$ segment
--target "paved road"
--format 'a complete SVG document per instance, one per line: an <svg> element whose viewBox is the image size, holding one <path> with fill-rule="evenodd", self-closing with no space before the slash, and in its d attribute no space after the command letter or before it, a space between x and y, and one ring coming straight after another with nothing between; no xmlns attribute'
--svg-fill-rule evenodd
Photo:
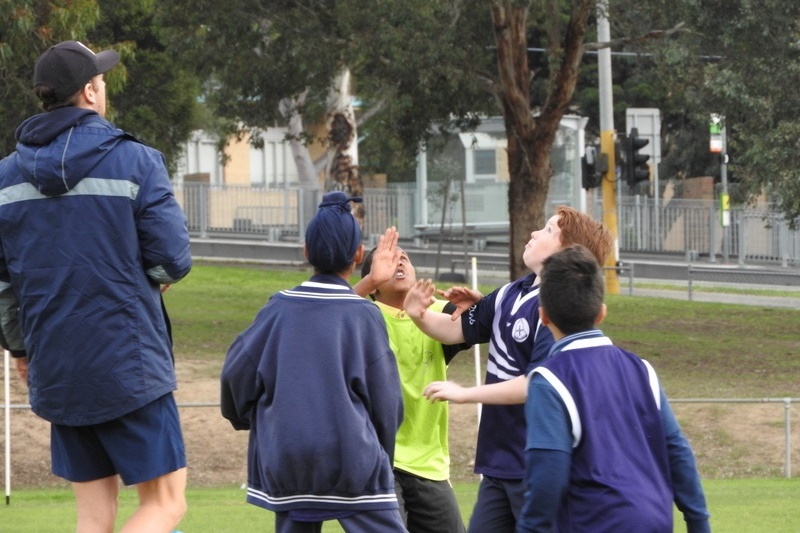
<svg viewBox="0 0 800 533"><path fill-rule="evenodd" d="M757 306L764 307L772 307L796 309L800 310L800 293L796 293L798 296L768 296L710 292L703 292L693 291L692 297L692 301L697 302L714 302ZM634 289L633 296L646 296L675 299L688 300L688 291L648 289ZM626 288L621 288L621 294L628 294Z"/></svg>

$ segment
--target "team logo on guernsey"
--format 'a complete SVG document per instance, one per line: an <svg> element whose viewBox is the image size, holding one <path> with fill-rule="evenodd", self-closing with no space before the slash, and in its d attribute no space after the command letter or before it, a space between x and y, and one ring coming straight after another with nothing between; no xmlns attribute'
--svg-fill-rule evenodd
<svg viewBox="0 0 800 533"><path fill-rule="evenodd" d="M526 340L530 333L530 327L528 322L524 318L520 318L515 321L512 331L512 336L516 342L522 342Z"/></svg>

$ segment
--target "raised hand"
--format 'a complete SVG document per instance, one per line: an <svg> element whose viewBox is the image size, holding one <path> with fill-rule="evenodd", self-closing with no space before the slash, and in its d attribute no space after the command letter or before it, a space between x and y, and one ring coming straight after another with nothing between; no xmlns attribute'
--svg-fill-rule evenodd
<svg viewBox="0 0 800 533"><path fill-rule="evenodd" d="M435 291L444 298L454 304L457 308L451 315L451 320L455 321L460 316L471 307L484 297L479 291L462 286L455 286L443 291L439 290Z"/></svg>
<svg viewBox="0 0 800 533"><path fill-rule="evenodd" d="M373 284L377 287L389 280L393 277L397 269L400 259L402 251L397 245L398 243L399 235L395 227L393 226L386 230L384 234L380 236L372 261L370 272Z"/></svg>
<svg viewBox="0 0 800 533"><path fill-rule="evenodd" d="M404 303L404 310L412 319L417 318L423 318L427 309L435 300L434 296L435 286L430 278L426 280L418 280L412 288L407 293Z"/></svg>

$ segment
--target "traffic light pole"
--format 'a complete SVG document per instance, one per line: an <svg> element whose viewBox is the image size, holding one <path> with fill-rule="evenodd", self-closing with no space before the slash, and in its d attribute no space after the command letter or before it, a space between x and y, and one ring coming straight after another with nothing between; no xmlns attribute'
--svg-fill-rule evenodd
<svg viewBox="0 0 800 533"><path fill-rule="evenodd" d="M611 48L603 48L598 51L599 97L600 119L600 143L601 153L607 154L608 160L607 169L603 176L602 183L603 224L612 235L614 239L614 246L613 253L607 258L604 267L616 267L619 257L618 223L616 197L617 181L616 177L615 144L615 132L614 128L611 68ZM598 0L597 4L598 42L610 42L610 26L607 18L608 8L608 0ZM617 271L613 268L606 268L606 294L619 294L620 288Z"/></svg>
<svg viewBox="0 0 800 533"><path fill-rule="evenodd" d="M727 263L729 259L730 245L728 228L730 225L730 201L728 189L727 164L728 164L727 143L727 131L725 123L725 116L711 113L710 132L710 152L719 154L720 160L720 177L722 188L719 200L719 209L720 217L722 258L723 262ZM715 262L715 254L713 246L710 256L710 262ZM743 257L740 253L740 263Z"/></svg>
<svg viewBox="0 0 800 533"><path fill-rule="evenodd" d="M729 259L729 246L730 246L727 229L730 223L730 213L727 171L727 133L725 125L723 123L722 132L722 149L720 171L721 184L722 186L720 207L721 213L722 237L722 242L723 262L727 263Z"/></svg>

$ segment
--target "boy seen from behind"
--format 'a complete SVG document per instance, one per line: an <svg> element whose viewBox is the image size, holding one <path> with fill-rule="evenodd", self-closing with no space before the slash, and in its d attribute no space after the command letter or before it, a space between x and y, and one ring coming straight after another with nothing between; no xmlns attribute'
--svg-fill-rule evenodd
<svg viewBox="0 0 800 533"><path fill-rule="evenodd" d="M359 226L349 209L351 200L342 191L326 193L305 234L305 254L315 274L300 286L274 294L230 347L221 372L221 411L236 430L249 430L247 502L275 512L275 533L319 533L324 521L338 520L346 533L405 532L394 489L392 469L396 433L404 414L396 361L391 350L383 317L375 306L353 292L348 280L364 253Z"/></svg>
<svg viewBox="0 0 800 533"><path fill-rule="evenodd" d="M681 431L652 367L634 354L618 348L596 327L605 317L603 272L595 257L581 246L571 246L545 259L541 274L540 311L542 323L551 331L555 340L548 358L531 372L525 409L527 428L525 453L526 463L526 498L518 525L518 532L638 532L671 533L673 529L673 500L684 516L688 533L704 533L710 531L708 511L692 451Z"/></svg>

